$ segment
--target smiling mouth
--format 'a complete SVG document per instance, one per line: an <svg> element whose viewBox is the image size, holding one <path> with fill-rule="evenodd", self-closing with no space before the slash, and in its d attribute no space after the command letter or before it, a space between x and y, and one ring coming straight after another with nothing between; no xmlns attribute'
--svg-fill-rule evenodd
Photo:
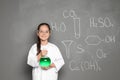
<svg viewBox="0 0 120 80"><path fill-rule="evenodd" d="M46 36L41 36L42 38L46 38Z"/></svg>
<svg viewBox="0 0 120 80"><path fill-rule="evenodd" d="M43 36L41 37L45 37L47 36Z"/></svg>

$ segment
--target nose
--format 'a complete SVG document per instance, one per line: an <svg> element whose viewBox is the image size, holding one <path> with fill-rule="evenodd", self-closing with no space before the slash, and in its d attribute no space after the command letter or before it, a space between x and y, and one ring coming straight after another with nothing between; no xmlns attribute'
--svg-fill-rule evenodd
<svg viewBox="0 0 120 80"><path fill-rule="evenodd" d="M43 32L43 34L46 34L46 32Z"/></svg>
<svg viewBox="0 0 120 80"><path fill-rule="evenodd" d="M44 35L46 35L46 32L41 33Z"/></svg>

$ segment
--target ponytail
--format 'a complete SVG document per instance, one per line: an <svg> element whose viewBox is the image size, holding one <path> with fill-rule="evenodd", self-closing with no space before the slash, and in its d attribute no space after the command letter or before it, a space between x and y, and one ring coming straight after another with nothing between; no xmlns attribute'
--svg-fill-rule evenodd
<svg viewBox="0 0 120 80"><path fill-rule="evenodd" d="M38 36L37 48L37 56L41 51L41 41L39 37Z"/></svg>

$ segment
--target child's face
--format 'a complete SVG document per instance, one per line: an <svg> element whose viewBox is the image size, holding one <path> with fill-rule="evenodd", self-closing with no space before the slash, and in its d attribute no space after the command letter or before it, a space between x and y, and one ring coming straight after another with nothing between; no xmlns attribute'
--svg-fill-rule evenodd
<svg viewBox="0 0 120 80"><path fill-rule="evenodd" d="M37 34L42 41L44 41L48 40L49 36L50 36L50 32L47 26L46 25L42 25L39 30Z"/></svg>

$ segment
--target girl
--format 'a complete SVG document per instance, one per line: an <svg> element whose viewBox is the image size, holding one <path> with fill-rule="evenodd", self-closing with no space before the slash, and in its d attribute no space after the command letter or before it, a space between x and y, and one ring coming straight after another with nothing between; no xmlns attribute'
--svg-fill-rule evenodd
<svg viewBox="0 0 120 80"><path fill-rule="evenodd" d="M29 51L27 62L27 64L33 67L32 72L32 79L35 80L57 80L58 76L58 72L64 64L65 64L62 56L60 52L60 51L57 46L52 43L48 42L49 36L50 38L51 30L49 24L45 23L41 23L38 27L37 30L38 42L32 45L32 46ZM51 60L51 65L48 67L40 67L39 62L40 58L44 56L48 56Z"/></svg>

